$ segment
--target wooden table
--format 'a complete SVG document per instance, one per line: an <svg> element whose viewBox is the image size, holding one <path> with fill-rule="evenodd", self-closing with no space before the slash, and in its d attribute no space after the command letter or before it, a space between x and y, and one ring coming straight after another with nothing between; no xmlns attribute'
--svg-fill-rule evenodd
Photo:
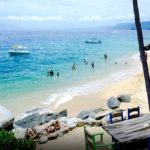
<svg viewBox="0 0 150 150"><path fill-rule="evenodd" d="M148 147L148 140L150 136L150 114L148 114L134 119L122 121L122 122L112 124L103 126L103 129L111 135L113 139L116 143L119 143L119 145L123 145L121 149L120 147L121 150L124 149L125 149L124 146L127 145L134 145L132 144L133 142L135 147L139 142L140 145L143 141L144 144L145 142ZM125 148L127 149L127 147Z"/></svg>

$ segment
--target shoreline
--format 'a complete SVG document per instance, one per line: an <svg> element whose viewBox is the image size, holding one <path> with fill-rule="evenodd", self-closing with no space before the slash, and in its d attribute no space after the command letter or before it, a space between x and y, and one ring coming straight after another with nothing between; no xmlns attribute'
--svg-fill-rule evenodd
<svg viewBox="0 0 150 150"><path fill-rule="evenodd" d="M49 95L48 91L42 91L24 96L25 97L21 97L21 103L18 103L20 99L18 96L18 100L14 101L14 103L5 102L1 104L13 112L15 116L17 116L34 107L38 107L45 108L49 109L53 111L60 111L64 109L67 109L70 116L75 116L82 110L83 110L101 107L107 107L106 100L112 96L116 96L120 94L130 94L135 95L136 91L136 89L138 90L140 85L141 86L143 86L142 73L137 73L139 72L135 66L137 65L141 67L140 61L137 61L137 59L135 59L135 54L132 59L135 60L129 65L133 66L128 70L123 70L128 74L119 74L123 72L118 70L118 73L110 74L111 78L107 81L107 79L106 78L104 83L102 87L98 86L97 89L91 92L90 89L93 90L91 87L83 93L81 95L81 93L77 95L73 95L73 97L69 97L67 94L69 100L63 99L64 97L61 94L63 93L60 93L60 99L62 97L62 101L55 101L48 104L42 104L47 101L43 99L48 99ZM95 80L93 86L97 85L101 85L101 80ZM112 78L118 75L120 77L115 80ZM135 81L139 83L136 83L138 86L135 86L135 82ZM78 90L82 90L79 86ZM91 83L89 82L88 81L87 85ZM144 92L144 89L140 89Z"/></svg>
<svg viewBox="0 0 150 150"><path fill-rule="evenodd" d="M113 96L117 97L118 95L123 94L130 94L131 96L131 102L129 103L121 103L120 107L118 108L123 109L127 109L131 107L141 106L141 111L142 113L146 113L149 112L147 95L146 94L146 90L143 73L142 70L141 62L139 60L137 64L141 66L141 71L138 71L141 73L138 73L131 75L125 79L120 80L115 83L108 85L103 89L98 91L98 92L92 94L79 96L74 97L72 100L65 103L54 110L56 111L60 111L64 109L67 109L69 115L74 117L78 115L82 110L87 110L95 108L100 108L98 107L107 108L108 110L107 101L108 99ZM147 62L150 62L150 51L148 54L148 58ZM149 68L150 67L150 63L148 63Z"/></svg>
<svg viewBox="0 0 150 150"><path fill-rule="evenodd" d="M107 105L107 101L111 96L115 96L116 97L121 94L130 94L131 96L131 102L129 103L121 103L120 107L118 108L122 109L126 109L132 107L140 106L142 111L142 113L144 113L148 112L148 102L145 87L144 83L144 79L142 73L141 73L139 74L138 74L125 80L118 82L110 86L109 86L101 91L100 91L95 94L83 96L80 96L76 97L72 100L66 103L65 103L55 110L55 111L59 111L65 109L67 109L69 115L74 117L78 115L80 111L85 110L102 107L102 108L106 108L108 109Z"/></svg>

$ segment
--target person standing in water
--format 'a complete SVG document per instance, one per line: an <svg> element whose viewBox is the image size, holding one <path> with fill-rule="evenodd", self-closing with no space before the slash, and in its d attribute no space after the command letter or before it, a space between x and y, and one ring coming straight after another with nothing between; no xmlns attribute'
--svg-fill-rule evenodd
<svg viewBox="0 0 150 150"><path fill-rule="evenodd" d="M93 60L91 64L92 68L94 68L94 62Z"/></svg>
<svg viewBox="0 0 150 150"><path fill-rule="evenodd" d="M59 72L57 72L57 76L59 77Z"/></svg>
<svg viewBox="0 0 150 150"><path fill-rule="evenodd" d="M107 54L105 52L104 57L106 61L107 58Z"/></svg>
<svg viewBox="0 0 150 150"><path fill-rule="evenodd" d="M76 69L76 65L74 61L74 64L72 66L72 70L75 70Z"/></svg>
<svg viewBox="0 0 150 150"><path fill-rule="evenodd" d="M52 69L50 72L50 76L54 76L54 73Z"/></svg>
<svg viewBox="0 0 150 150"><path fill-rule="evenodd" d="M87 66L88 63L86 59L84 57L84 62Z"/></svg>

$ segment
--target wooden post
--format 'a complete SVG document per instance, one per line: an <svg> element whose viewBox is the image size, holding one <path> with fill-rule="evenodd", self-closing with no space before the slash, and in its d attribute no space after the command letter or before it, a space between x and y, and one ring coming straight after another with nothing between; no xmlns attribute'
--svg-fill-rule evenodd
<svg viewBox="0 0 150 150"><path fill-rule="evenodd" d="M136 27L138 40L140 55L141 60L143 69L144 76L146 88L148 100L149 108L150 111L150 80L148 67L147 62L145 56L144 46L143 35L141 26L140 19L138 4L137 0L133 0L133 7L135 19L135 23Z"/></svg>

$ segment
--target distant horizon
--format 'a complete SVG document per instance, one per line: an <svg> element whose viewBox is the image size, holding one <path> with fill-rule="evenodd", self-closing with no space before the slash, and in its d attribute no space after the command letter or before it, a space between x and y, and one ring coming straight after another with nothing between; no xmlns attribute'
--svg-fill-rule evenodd
<svg viewBox="0 0 150 150"><path fill-rule="evenodd" d="M8 1L4 0L0 0L0 28L3 30L12 30L16 29L21 30L38 30L43 29L41 30L58 29L81 28L86 28L105 27L114 25L119 23L130 22L134 21L133 5L131 0L121 1L123 0L116 0L114 4L114 0L92 0L94 1L86 0L76 0L78 1L70 0L56 0L58 1L50 0L31 0L33 1L25 0L10 0ZM140 12L141 20L142 21L150 20L150 15L149 17L150 11L149 7L150 5L150 1L146 0L138 0Z"/></svg>

